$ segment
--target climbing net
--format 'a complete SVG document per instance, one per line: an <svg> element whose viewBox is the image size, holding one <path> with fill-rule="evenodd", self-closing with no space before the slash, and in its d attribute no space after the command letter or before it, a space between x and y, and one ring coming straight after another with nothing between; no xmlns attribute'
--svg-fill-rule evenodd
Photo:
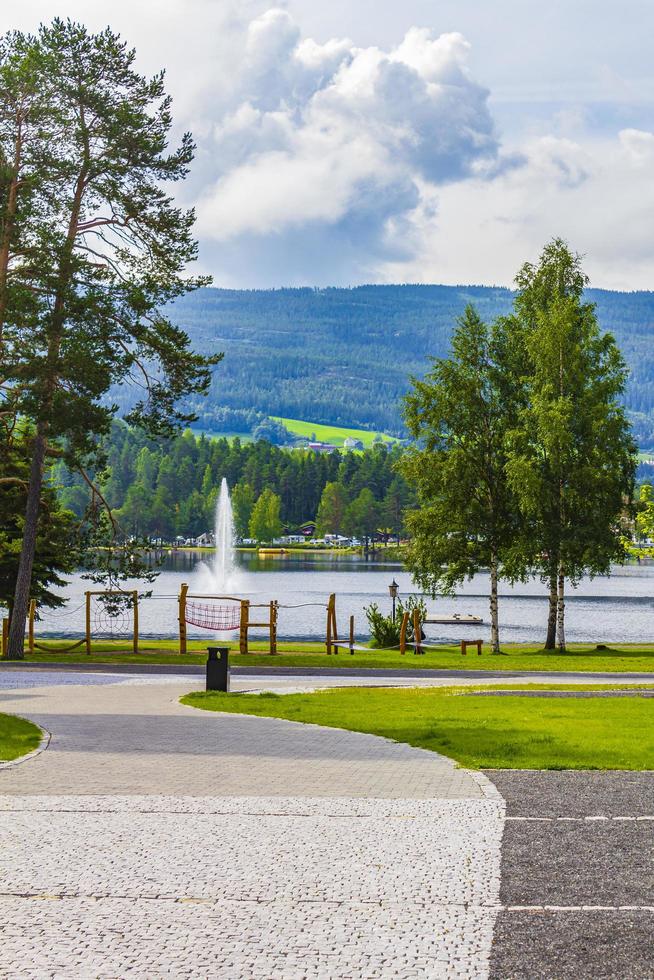
<svg viewBox="0 0 654 980"><path fill-rule="evenodd" d="M96 595L92 597L91 616L91 632L93 636L108 639L118 639L133 636L134 630L134 612L132 595L128 594L124 596L111 593L103 595Z"/></svg>
<svg viewBox="0 0 654 980"><path fill-rule="evenodd" d="M215 631L231 631L239 628L241 619L241 602L228 604L187 600L185 607L185 621L189 624L202 628Z"/></svg>

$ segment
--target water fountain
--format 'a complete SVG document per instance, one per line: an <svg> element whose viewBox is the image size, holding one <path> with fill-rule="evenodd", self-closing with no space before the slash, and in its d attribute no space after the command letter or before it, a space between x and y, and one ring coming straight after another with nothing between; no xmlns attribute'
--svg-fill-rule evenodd
<svg viewBox="0 0 654 980"><path fill-rule="evenodd" d="M215 551L212 569L216 587L220 590L226 590L233 580L235 571L234 556L234 550L235 534L231 501L227 481L223 477L216 504L214 533L215 543Z"/></svg>

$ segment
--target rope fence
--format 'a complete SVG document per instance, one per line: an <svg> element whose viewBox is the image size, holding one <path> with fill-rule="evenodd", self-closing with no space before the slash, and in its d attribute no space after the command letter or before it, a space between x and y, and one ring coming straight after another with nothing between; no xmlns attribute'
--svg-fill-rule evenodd
<svg viewBox="0 0 654 980"><path fill-rule="evenodd" d="M86 643L86 652L90 654L92 637L114 639L131 638L133 651L138 654L138 628L139 602L149 599L168 601L176 600L178 604L179 653L187 654L187 626L218 633L238 632L238 648L241 654L249 653L249 630L254 629L269 631L269 654L277 654L278 611L311 608L326 610L325 646L328 656L343 650L371 653L400 652L403 656L408 650L418 655L452 645L452 640L425 636L418 608L403 612L399 630L399 643L377 648L365 645L366 639L355 638L354 615L349 616L349 634L339 636L336 618L336 593L329 594L328 600L279 603L276 599L265 602L252 601L248 596L260 598L260 591L228 596L190 593L188 584L183 583L178 594L146 594L141 597L137 591L86 591L84 602L72 608L49 609L47 614L57 620L68 618L86 607L85 640L75 641L69 646L46 646L34 636L35 622L38 618L35 599L30 602L29 633L29 649L66 652ZM466 655L468 646L476 647L481 655L482 640L461 640L461 654ZM3 652L6 647L7 620L3 621ZM266 610L264 614L253 614L253 610Z"/></svg>

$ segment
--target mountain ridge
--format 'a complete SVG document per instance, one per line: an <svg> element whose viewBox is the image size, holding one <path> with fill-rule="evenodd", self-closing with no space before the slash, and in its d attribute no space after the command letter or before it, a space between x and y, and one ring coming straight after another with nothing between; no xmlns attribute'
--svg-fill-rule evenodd
<svg viewBox="0 0 654 980"><path fill-rule="evenodd" d="M287 287L245 290L206 287L175 302L171 317L188 331L194 347L201 352L225 351L225 357L215 372L208 398L193 405L200 415L198 426L214 431L251 431L255 417L278 416L385 431L396 436L402 434L401 401L412 375L420 377L428 367L428 358L446 356L455 320L471 301L484 318L491 319L510 310L514 292L502 286L419 284L385 284L348 287ZM585 295L595 304L601 328L612 331L630 368L631 375L625 401L641 445L654 446L654 291L638 290L623 292L592 288Z"/></svg>

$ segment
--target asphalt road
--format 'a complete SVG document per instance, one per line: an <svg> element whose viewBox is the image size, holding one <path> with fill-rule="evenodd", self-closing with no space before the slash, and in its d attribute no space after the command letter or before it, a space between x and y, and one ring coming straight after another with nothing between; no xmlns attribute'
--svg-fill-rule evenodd
<svg viewBox="0 0 654 980"><path fill-rule="evenodd" d="M608 978L619 980L654 978L654 772L496 771L487 773L508 803L502 850L500 902L504 905L496 922L489 977L516 980Z"/></svg>

